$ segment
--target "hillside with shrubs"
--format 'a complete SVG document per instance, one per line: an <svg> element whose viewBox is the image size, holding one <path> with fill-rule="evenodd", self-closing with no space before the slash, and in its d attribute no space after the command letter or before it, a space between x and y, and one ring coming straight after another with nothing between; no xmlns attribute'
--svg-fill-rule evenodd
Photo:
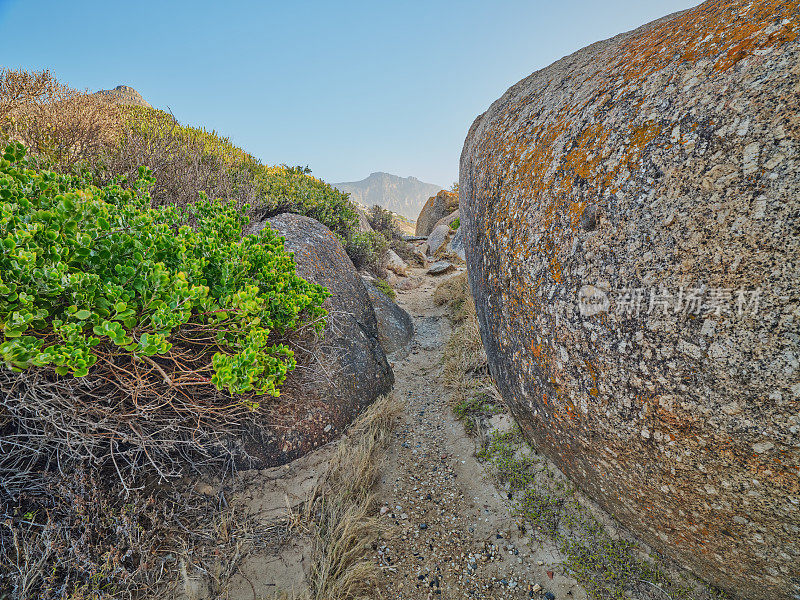
<svg viewBox="0 0 800 600"><path fill-rule="evenodd" d="M282 212L315 218L334 233L357 268L381 274L381 255L396 242L378 231L360 231L358 213L348 197L299 167L268 166L213 131L182 125L169 113L143 106L121 105L107 95L77 92L58 82L49 72L0 71L0 364L0 598L81 599L149 597L173 586L189 555L198 566L218 559L226 550L212 532L228 509L219 499L196 493L191 481L203 473L228 474L249 457L240 441L246 431L259 428L310 339L320 338L329 316L323 305L330 291L297 275L293 256L273 228L252 226Z"/></svg>
<svg viewBox="0 0 800 600"><path fill-rule="evenodd" d="M203 128L181 125L171 114L157 109L117 103L112 95L81 93L57 81L50 72L30 72L5 69L0 72L0 140L20 141L38 166L64 173L79 173L100 186L121 178L131 182L137 179L139 167L145 166L151 170L155 179L151 192L153 205L185 206L198 200L198 190L210 197L231 201L241 210L246 204L248 217L263 219L286 211L317 219L337 234L357 267L377 269L386 243L380 234L359 231L356 208L347 195L310 174L305 167L267 166L223 136Z"/></svg>

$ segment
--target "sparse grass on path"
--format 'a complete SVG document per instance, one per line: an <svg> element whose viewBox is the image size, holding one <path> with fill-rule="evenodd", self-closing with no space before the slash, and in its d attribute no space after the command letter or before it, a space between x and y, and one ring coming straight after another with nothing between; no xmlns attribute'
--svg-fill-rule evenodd
<svg viewBox="0 0 800 600"><path fill-rule="evenodd" d="M309 600L352 600L371 597L378 584L380 569L369 557L374 543L389 536L392 531L376 515L373 489L389 437L397 417L403 409L403 404L390 395L378 400L352 425L347 434L340 442L326 473L319 482L306 507L306 519L312 528L314 540L309 581Z"/></svg>

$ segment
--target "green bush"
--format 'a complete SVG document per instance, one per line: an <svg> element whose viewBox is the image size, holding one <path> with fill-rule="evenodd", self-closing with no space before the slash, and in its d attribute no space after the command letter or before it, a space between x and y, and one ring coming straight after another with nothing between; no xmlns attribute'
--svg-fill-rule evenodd
<svg viewBox="0 0 800 600"><path fill-rule="evenodd" d="M450 224L450 228L454 230L457 230L460 226L460 218L456 217Z"/></svg>
<svg viewBox="0 0 800 600"><path fill-rule="evenodd" d="M193 346L198 354L207 353L213 366L212 384L231 393L279 394L278 388L295 364L292 350L274 339L315 318L320 327L326 290L297 276L293 259L283 248L283 240L267 227L257 236L240 237L247 220L232 204L209 200L203 196L187 208L150 206L149 188L153 182L148 170L142 168L138 181L127 190L117 183L97 188L78 178L27 169L23 146L9 145L0 161L0 322L3 334L0 357L9 368L51 367L60 375L85 376L103 354L128 354L135 358L169 355L175 338ZM195 227L185 225L192 216Z"/></svg>
<svg viewBox="0 0 800 600"><path fill-rule="evenodd" d="M377 288L381 291L388 297L394 301L396 297L396 293L394 289L386 280L380 279L374 279L372 283Z"/></svg>

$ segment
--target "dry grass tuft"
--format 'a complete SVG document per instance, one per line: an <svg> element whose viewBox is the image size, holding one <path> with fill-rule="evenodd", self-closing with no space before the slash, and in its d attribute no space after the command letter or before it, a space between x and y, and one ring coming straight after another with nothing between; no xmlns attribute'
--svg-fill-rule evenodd
<svg viewBox="0 0 800 600"><path fill-rule="evenodd" d="M445 346L444 353L443 375L446 388L450 391L449 400L457 415L467 419L466 426L469 432L475 428L471 421L472 413L481 414L494 412L498 406L502 405L502 399L489 374L487 357L481 339L474 302L469 292L466 272L441 283L434 292L434 302L438 305L447 305L450 309L450 316L455 326Z"/></svg>
<svg viewBox="0 0 800 600"><path fill-rule="evenodd" d="M390 531L375 515L375 502L372 494L382 457L395 421L403 408L403 404L390 395L379 399L351 427L346 437L342 439L325 475L321 479L307 504L306 516L314 531L314 544L312 552L312 565L309 579L311 600L351 600L369 598L377 588L381 570L366 557L377 541L390 535Z"/></svg>
<svg viewBox="0 0 800 600"><path fill-rule="evenodd" d="M455 305L461 306L468 296L467 287L467 274L464 272L447 279L439 284L434 292L433 300L437 306L448 305L452 306Z"/></svg>

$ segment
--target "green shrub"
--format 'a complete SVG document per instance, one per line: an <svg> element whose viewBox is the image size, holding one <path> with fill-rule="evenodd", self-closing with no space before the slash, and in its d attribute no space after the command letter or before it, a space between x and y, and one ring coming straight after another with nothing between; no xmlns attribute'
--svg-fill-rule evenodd
<svg viewBox="0 0 800 600"><path fill-rule="evenodd" d="M355 266L359 268L367 268L372 267L372 271L377 271L377 266L381 257L386 250L388 246L386 239L380 234L376 232L361 232L355 231L350 234L349 238L345 239L340 238Z"/></svg>
<svg viewBox="0 0 800 600"><path fill-rule="evenodd" d="M386 280L380 279L376 279L371 283L377 288L393 300L396 298L396 292L392 287Z"/></svg>
<svg viewBox="0 0 800 600"><path fill-rule="evenodd" d="M394 214L390 211L376 204L371 207L367 213L367 219L373 229L383 234L389 240L400 238L402 237L402 233L395 221Z"/></svg>
<svg viewBox="0 0 800 600"><path fill-rule="evenodd" d="M454 230L457 230L460 226L460 218L456 217L450 224L450 228Z"/></svg>
<svg viewBox="0 0 800 600"><path fill-rule="evenodd" d="M279 394L278 388L295 364L291 349L274 340L305 322L325 315L321 305L328 292L296 275L292 256L283 249L283 240L267 227L257 236L240 237L247 220L230 204L201 198L187 209L150 206L151 175L143 168L140 179L128 190L115 183L99 189L77 178L27 169L22 145L9 145L0 161L0 322L3 334L0 357L10 368L53 367L58 375L85 376L101 355L123 353L138 358L169 354L176 336L209 356L213 366L212 384L231 393ZM196 227L185 225L191 214Z"/></svg>
<svg viewBox="0 0 800 600"><path fill-rule="evenodd" d="M227 138L207 129L180 125L170 114L160 110L142 107L126 107L125 124L118 148L103 165L106 170L105 180L115 176L124 175L133 179L140 164L151 167L154 172L153 200L156 205L186 206L196 201L198 188L211 196L230 200L240 207L248 204L250 217L261 219L285 212L303 215L316 219L337 234L349 256L358 267L376 267L387 246L384 236L374 233L359 233L357 212L348 195L312 176L308 168L264 165L254 157L236 146Z"/></svg>

